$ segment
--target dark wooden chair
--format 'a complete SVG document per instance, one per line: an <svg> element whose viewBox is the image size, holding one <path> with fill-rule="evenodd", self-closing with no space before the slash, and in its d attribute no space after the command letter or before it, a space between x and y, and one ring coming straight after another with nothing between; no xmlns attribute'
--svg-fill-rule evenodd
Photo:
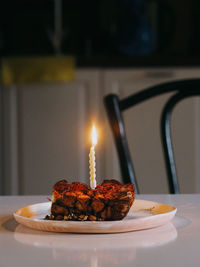
<svg viewBox="0 0 200 267"><path fill-rule="evenodd" d="M111 94L105 96L104 101L109 121L113 134L117 151L122 175L124 184L130 182L135 184L136 192L138 192L138 187L133 164L130 154L127 141L122 113L122 112L127 109L135 106L154 97L171 92L175 93L169 98L162 111L160 124L162 144L163 146L164 155L170 193L175 194L179 193L179 189L176 170L173 151L171 139L170 124L171 114L176 104L187 97L200 96L200 79L191 79L189 80L183 80L170 82L161 84L148 88L123 99L119 99L117 95Z"/></svg>

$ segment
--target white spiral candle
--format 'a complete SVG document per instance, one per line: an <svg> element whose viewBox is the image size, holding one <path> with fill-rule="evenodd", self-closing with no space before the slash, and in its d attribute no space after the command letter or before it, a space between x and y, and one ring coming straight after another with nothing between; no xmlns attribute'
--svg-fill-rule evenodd
<svg viewBox="0 0 200 267"><path fill-rule="evenodd" d="M89 159L90 177L90 187L93 189L97 188L96 187L96 169L95 154L94 146L93 145L90 149Z"/></svg>
<svg viewBox="0 0 200 267"><path fill-rule="evenodd" d="M92 128L92 136L91 134L92 140L92 145L90 149L89 157L89 161L90 177L90 187L93 189L97 188L96 187L96 170L95 153L95 146L97 143L97 135L96 130L94 125Z"/></svg>

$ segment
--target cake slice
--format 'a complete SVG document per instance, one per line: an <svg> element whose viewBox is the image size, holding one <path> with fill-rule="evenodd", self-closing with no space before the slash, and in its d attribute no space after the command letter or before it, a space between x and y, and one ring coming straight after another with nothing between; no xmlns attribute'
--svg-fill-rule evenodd
<svg viewBox="0 0 200 267"><path fill-rule="evenodd" d="M101 185L97 185L96 189L92 189L85 184L77 182L70 184L65 180L61 180L54 185L53 190L51 210L51 214L46 218L53 220L66 220L89 221L119 220L124 218L127 214L129 210L133 203L135 195L134 190L133 184L126 184L124 185L119 182L115 180L105 180Z"/></svg>

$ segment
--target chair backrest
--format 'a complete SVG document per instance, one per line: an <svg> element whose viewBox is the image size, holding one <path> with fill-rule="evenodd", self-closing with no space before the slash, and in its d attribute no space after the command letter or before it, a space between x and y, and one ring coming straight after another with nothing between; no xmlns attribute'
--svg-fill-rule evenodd
<svg viewBox="0 0 200 267"><path fill-rule="evenodd" d="M157 85L146 89L132 95L126 98L119 100L118 96L114 94L110 94L104 97L104 102L106 109L110 125L113 133L118 155L121 170L122 178L124 183L128 183L130 182L135 184L136 192L138 192L138 187L134 170L133 162L132 162L128 146L127 140L122 113L125 110L143 102L156 96L171 92L175 93L169 98L162 111L161 118L161 136L163 148L169 188L170 193L175 194L179 193L179 189L176 170L172 145L171 138L170 128L170 124L171 114L176 104L180 101L188 97L196 96L200 95L200 79L191 79L189 80L183 80L170 82Z"/></svg>

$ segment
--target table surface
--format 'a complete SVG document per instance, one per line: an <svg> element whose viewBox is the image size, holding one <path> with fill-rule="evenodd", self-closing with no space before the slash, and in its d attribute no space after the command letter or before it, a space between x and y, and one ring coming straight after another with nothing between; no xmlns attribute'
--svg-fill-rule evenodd
<svg viewBox="0 0 200 267"><path fill-rule="evenodd" d="M110 266L156 266L195 267L200 266L200 195L195 194L191 195L138 195L137 199L149 200L167 204L177 207L178 211L174 219L169 223L163 226L157 228L146 230L126 233L110 234L78 234L56 233L45 232L33 230L19 224L13 218L12 213L17 209L23 206L47 201L47 196L0 196L0 267L21 266L46 266L50 267L67 266L95 267Z"/></svg>

